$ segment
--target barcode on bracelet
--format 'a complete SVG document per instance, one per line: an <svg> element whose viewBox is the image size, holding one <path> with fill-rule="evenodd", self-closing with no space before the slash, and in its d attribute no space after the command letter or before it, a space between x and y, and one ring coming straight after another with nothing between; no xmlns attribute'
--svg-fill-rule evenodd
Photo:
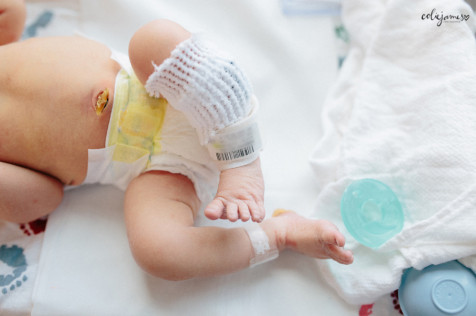
<svg viewBox="0 0 476 316"><path fill-rule="evenodd" d="M216 156L218 161L227 161L236 159L247 156L255 152L253 145L251 145L240 149L228 152L222 153L216 153Z"/></svg>

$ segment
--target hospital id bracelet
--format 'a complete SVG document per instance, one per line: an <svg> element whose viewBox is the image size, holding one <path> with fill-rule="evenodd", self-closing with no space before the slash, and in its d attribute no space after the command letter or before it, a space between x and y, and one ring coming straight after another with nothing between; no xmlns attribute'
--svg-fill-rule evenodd
<svg viewBox="0 0 476 316"><path fill-rule="evenodd" d="M267 235L258 223L250 223L246 225L245 224L244 228L248 235L253 248L254 253L254 257L250 258L250 268L260 264L276 259L279 255L279 250L274 246L271 248L269 244L269 240Z"/></svg>
<svg viewBox="0 0 476 316"><path fill-rule="evenodd" d="M246 165L257 159L262 149L262 144L257 119L258 102L255 96L252 96L251 101L252 105L252 109L250 113L247 117L240 121L216 132L211 136L207 146L210 155L215 162L220 171L227 169L234 168Z"/></svg>

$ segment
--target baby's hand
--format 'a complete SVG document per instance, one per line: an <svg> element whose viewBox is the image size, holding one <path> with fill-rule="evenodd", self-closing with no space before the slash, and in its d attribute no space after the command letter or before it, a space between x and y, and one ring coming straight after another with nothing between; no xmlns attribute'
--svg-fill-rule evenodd
<svg viewBox="0 0 476 316"><path fill-rule="evenodd" d="M233 222L238 220L247 221L251 218L254 222L261 222L264 218L265 214L264 205L264 183L259 158L250 164L241 167L229 169L222 171L220 175L220 179L217 193L213 201L205 208L205 214L208 218L214 220L219 219L227 219Z"/></svg>

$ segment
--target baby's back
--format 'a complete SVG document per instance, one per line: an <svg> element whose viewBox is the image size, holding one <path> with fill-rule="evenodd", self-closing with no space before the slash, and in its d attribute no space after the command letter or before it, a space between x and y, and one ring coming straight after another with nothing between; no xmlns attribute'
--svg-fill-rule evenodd
<svg viewBox="0 0 476 316"><path fill-rule="evenodd" d="M79 37L54 37L33 39L0 47L0 123L0 161L22 166L45 173L57 178L65 184L80 184L87 174L88 149L104 147L110 111L112 107L115 77L119 69L118 64L110 59L110 52L108 48L96 42ZM108 106L100 117L95 112L96 97L107 88L111 91Z"/></svg>

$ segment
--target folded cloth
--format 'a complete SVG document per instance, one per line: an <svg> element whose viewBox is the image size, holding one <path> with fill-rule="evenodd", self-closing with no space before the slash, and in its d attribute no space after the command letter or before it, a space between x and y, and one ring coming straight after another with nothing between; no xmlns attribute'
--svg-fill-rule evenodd
<svg viewBox="0 0 476 316"><path fill-rule="evenodd" d="M334 221L347 237L347 247L354 251L355 263L349 266L343 266L331 261L320 261L319 266L326 279L346 301L356 304L370 303L398 288L403 270L409 267L421 269L429 265L458 259L476 270L475 260L461 259L476 254L476 113L476 46L474 34L475 15L466 2L453 0L443 1L382 0L378 1L352 0L343 3L343 21L351 36L351 47L338 79L326 101L323 126L324 133L311 156L311 163L316 173L321 190L317 200L315 215ZM346 187L353 181L365 178L373 178L388 184L400 199L406 221L402 231L377 249L370 249L356 242L346 230L340 215L340 199Z"/></svg>

